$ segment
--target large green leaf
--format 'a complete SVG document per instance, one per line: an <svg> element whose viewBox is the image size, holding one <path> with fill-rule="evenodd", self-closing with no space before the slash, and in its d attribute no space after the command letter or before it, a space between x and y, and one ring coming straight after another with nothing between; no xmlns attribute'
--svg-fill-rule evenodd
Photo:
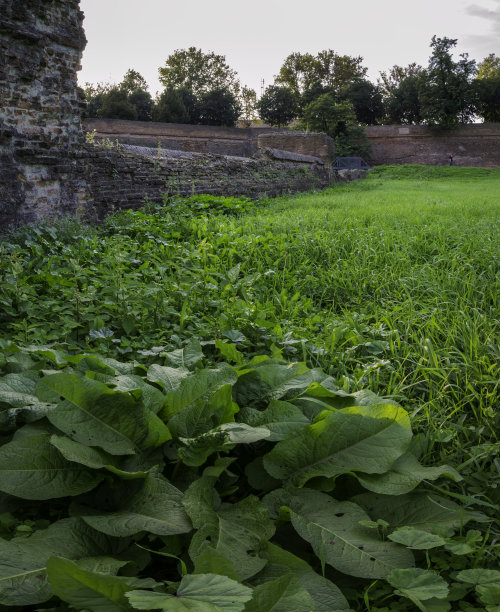
<svg viewBox="0 0 500 612"><path fill-rule="evenodd" d="M374 405L348 408L329 413L316 423L296 432L276 445L264 458L264 467L275 478L288 481L295 486L303 486L309 479L320 476L330 478L352 471L381 474L390 469L393 464L406 450L412 435L408 415L402 408L391 405Z"/></svg>
<svg viewBox="0 0 500 612"><path fill-rule="evenodd" d="M68 603L73 607L80 610L89 610L93 612L128 612L132 609L125 597L126 592L133 590L134 586L127 584L127 579L87 570L67 559L52 556L47 563L47 573L50 584L56 596Z"/></svg>
<svg viewBox="0 0 500 612"><path fill-rule="evenodd" d="M266 582L256 587L253 592L253 598L245 605L245 612L291 612L310 612L315 609L315 603L312 597L295 576L288 574L280 577L274 580Z"/></svg>
<svg viewBox="0 0 500 612"><path fill-rule="evenodd" d="M447 597L449 589L445 580L433 572L417 568L412 568L408 569L401 569L392 571L387 578L388 582L396 589L395 593L407 597L416 603L434 598L443 599Z"/></svg>
<svg viewBox="0 0 500 612"><path fill-rule="evenodd" d="M339 588L329 580L318 574L302 559L272 543L268 542L261 556L268 560L268 564L264 568L252 581L255 584L260 584L284 575L292 574L297 578L304 589L309 592L314 601L314 612L329 612L347 609L349 605Z"/></svg>
<svg viewBox="0 0 500 612"><path fill-rule="evenodd" d="M98 531L114 536L131 536L143 531L163 536L175 534L187 533L192 530L192 526L182 504L183 493L162 477L155 477L148 475L141 489L129 499L124 499L120 509L115 512L104 513L84 507L78 507L75 511L85 522Z"/></svg>
<svg viewBox="0 0 500 612"><path fill-rule="evenodd" d="M248 444L269 438L270 434L269 428L261 427L251 427L243 423L226 423L215 429L192 439L179 438L183 445L178 451L179 455L185 464L191 466L199 466L206 462L207 458L212 454L216 452L225 452L231 450L235 444Z"/></svg>
<svg viewBox="0 0 500 612"><path fill-rule="evenodd" d="M315 553L321 561L329 564L343 573L363 578L385 578L394 568L404 568L413 566L414 562L411 552L397 544L381 540L373 530L362 526L359 522L370 519L366 513L356 504L349 502L339 502L327 495L313 490L301 489L294 492L289 498L288 505L291 511L292 524L301 537L310 543Z"/></svg>
<svg viewBox="0 0 500 612"><path fill-rule="evenodd" d="M194 438L207 432L220 425L234 421L234 415L237 411L238 407L232 400L232 386L228 384L221 387L206 401L196 401L190 404L176 414L169 420L168 425L173 437Z"/></svg>
<svg viewBox="0 0 500 612"><path fill-rule="evenodd" d="M0 406L3 403L15 408L19 408L24 406L35 405L40 403L36 395L36 386L38 378L38 373L29 371L21 374L8 374L0 379Z"/></svg>
<svg viewBox="0 0 500 612"><path fill-rule="evenodd" d="M177 388L167 393L165 408L163 412L164 417L169 419L184 408L196 402L207 402L217 390L226 385L234 385L237 379L237 374L235 370L229 366L225 365L215 369L204 369L182 380Z"/></svg>
<svg viewBox="0 0 500 612"><path fill-rule="evenodd" d="M152 434L154 444L160 444L169 438L168 432L163 424L159 425L159 419L150 411L140 404L128 393L114 391L100 382L73 374L55 374L44 378L38 383L37 392L40 398L53 397L56 392L63 400L49 416L51 423L74 440L88 446L99 446L109 453L115 455L134 454L140 445L150 445L147 441ZM162 436L161 425L164 429Z"/></svg>
<svg viewBox="0 0 500 612"><path fill-rule="evenodd" d="M62 455L66 459L93 469L105 469L124 479L147 478L147 472L143 471L129 471L122 469L124 461L124 457L111 455L100 449L87 446L74 441L64 436L51 435L50 442Z"/></svg>
<svg viewBox="0 0 500 612"><path fill-rule="evenodd" d="M384 474L365 474L357 473L356 475L361 484L368 490L386 495L402 495L411 491L416 487L424 480L435 480L443 476L450 478L456 481L462 480L460 474L453 468L447 465L432 467L423 467L412 453L406 453L396 460L396 461L388 472Z"/></svg>
<svg viewBox="0 0 500 612"><path fill-rule="evenodd" d="M49 558L54 555L75 559L93 558L120 552L113 540L104 535L97 533L78 518L60 520L46 529L37 531L28 538L18 537L8 541L0 539L0 604L13 606L32 605L46 601L52 597L53 593L46 577L46 565Z"/></svg>
<svg viewBox="0 0 500 612"><path fill-rule="evenodd" d="M277 441L282 440L294 432L301 429L310 424L309 418L308 420L299 408L290 403L277 400L273 400L265 410L258 410L251 408L242 408L238 416L238 420L254 427L264 426L268 428L271 434L268 441Z"/></svg>
<svg viewBox="0 0 500 612"><path fill-rule="evenodd" d="M225 504L221 506L213 487L213 479L202 478L194 483L186 492L183 503L197 531L193 536L189 550L190 555L194 562L207 546L213 548L231 562L241 580L245 580L260 571L266 564L266 560L260 557L260 553L274 533L275 528L266 508L256 497L250 496L235 504Z"/></svg>
<svg viewBox="0 0 500 612"><path fill-rule="evenodd" d="M363 507L373 520L382 519L389 523L391 529L407 526L425 530L432 530L432 526L441 527L460 527L470 520L470 514L454 502L442 496L423 493L411 493L400 496L383 495L372 493L364 493L355 497L351 500Z"/></svg>
<svg viewBox="0 0 500 612"><path fill-rule="evenodd" d="M192 338L185 347L170 352L165 354L164 357L167 364L176 368L184 368L191 369L198 364L203 358L203 353L202 348L198 340Z"/></svg>
<svg viewBox="0 0 500 612"><path fill-rule="evenodd" d="M175 368L154 364L150 366L147 372L147 379L152 382L160 383L166 394L178 388L184 378L190 376L189 370L182 368Z"/></svg>
<svg viewBox="0 0 500 612"><path fill-rule="evenodd" d="M207 544L196 558L193 574L201 574L212 573L229 577L237 581L239 580L239 576L232 562L220 552L208 544Z"/></svg>
<svg viewBox="0 0 500 612"><path fill-rule="evenodd" d="M0 490L24 499L41 500L77 495L89 491L95 487L103 480L104 476L77 463L67 461L55 447L50 444L49 434L41 434L22 437L0 447Z"/></svg>
<svg viewBox="0 0 500 612"><path fill-rule="evenodd" d="M165 397L162 392L139 376L135 375L121 375L111 380L115 390L126 392L140 391L144 406L155 413L155 414L159 412L165 402Z"/></svg>
<svg viewBox="0 0 500 612"><path fill-rule="evenodd" d="M162 610L176 612L184 612L188 610L195 612L243 612L246 602L250 600L252 596L251 589L227 577L208 573L184 576L175 595L171 595L144 591L133 591L127 594L127 598L134 608L141 610Z"/></svg>
<svg viewBox="0 0 500 612"><path fill-rule="evenodd" d="M311 370L301 363L289 364L274 360L266 360L243 372L235 385L234 392L235 401L241 406L250 406L260 408L267 406L271 400L286 400L296 398L308 388L310 384L327 377L324 373L315 370Z"/></svg>
<svg viewBox="0 0 500 612"><path fill-rule="evenodd" d="M390 540L401 544L409 548L416 550L426 550L442 546L447 542L441 536L421 530L410 527L404 527L396 530L388 536Z"/></svg>

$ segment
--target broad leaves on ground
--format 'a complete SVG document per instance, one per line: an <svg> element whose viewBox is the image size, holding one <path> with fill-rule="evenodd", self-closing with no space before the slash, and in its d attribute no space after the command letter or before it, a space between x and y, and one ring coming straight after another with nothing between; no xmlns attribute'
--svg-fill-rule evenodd
<svg viewBox="0 0 500 612"><path fill-rule="evenodd" d="M53 555L73 559L81 559L121 553L128 545L125 541L121 542L98 533L77 518L59 520L47 529L38 531L29 537L18 537L8 541L0 539L0 602L4 605L19 606L40 603L50 599L53 593L46 576L46 564Z"/></svg>
<svg viewBox="0 0 500 612"><path fill-rule="evenodd" d="M162 610L176 612L183 612L189 610L196 612L243 612L245 605L252 597L251 589L227 577L208 573L209 574L188 575L182 579L175 595L165 594L148 591L133 591L126 594L130 603L135 609L144 610Z"/></svg>
<svg viewBox="0 0 500 612"><path fill-rule="evenodd" d="M461 479L451 467L423 467L408 451L412 435L408 415L401 407L366 390L350 394L338 389L332 378L299 362L292 364L258 355L246 366L237 352L223 352L239 365L202 368L202 347L196 340L168 354L160 350L144 351L144 356L163 360L146 367L135 362L123 363L98 355L68 355L44 347L8 353L9 373L0 378L0 426L5 434L0 450L0 549L0 606L35 606L50 600L77 609L101 612L148 610L216 612L328 612L349 610L349 603L335 582L392 578L397 593L420 606L439 602L444 590L432 575L415 573L412 550L426 550L440 546L446 551L476 542L445 539L443 528L462 527L471 517L453 501L424 491L420 482L444 478ZM459 580L474 584L480 600L489 606L499 585L464 574ZM41 501L27 515L25 499ZM359 494L350 498L349 486ZM384 538L377 527L383 524Z"/></svg>
<svg viewBox="0 0 500 612"><path fill-rule="evenodd" d="M85 522L98 531L114 536L132 536L142 531L158 535L169 535L187 533L192 529L191 523L182 505L183 494L163 477L147 476L141 489L129 499L124 499L119 510L114 512L102 513L96 510L82 506L74 507L73 512L82 517Z"/></svg>
<svg viewBox="0 0 500 612"><path fill-rule="evenodd" d="M108 573L88 570L76 563L65 558L52 557L47 564L47 573L50 584L54 592L59 598L78 610L83 610L87 609L93 612L122 612L131 610L125 595L136 587L134 579L115 576Z"/></svg>
<svg viewBox="0 0 500 612"><path fill-rule="evenodd" d="M45 377L39 383L37 389L38 397L43 400L54 401L59 396L61 400L56 409L49 414L49 419L52 424L74 440L88 446L98 446L112 455L121 455L134 454L140 447L159 445L171 438L169 431L153 412L147 409L130 394L118 391L114 391L104 384L78 375L61 373Z"/></svg>
<svg viewBox="0 0 500 612"><path fill-rule="evenodd" d="M390 470L395 461L406 451L412 436L408 414L402 409L392 405L374 405L348 408L332 412L322 413L317 422L294 433L277 444L264 458L264 466L271 476L288 482L296 486L303 486L310 478L321 477L331 478L352 471L359 471L369 474L382 474Z"/></svg>
<svg viewBox="0 0 500 612"><path fill-rule="evenodd" d="M40 500L70 496L74 496L92 489L104 478L103 474L68 460L50 443L50 434L42 433L13 440L0 448L0 490L25 499Z"/></svg>
<svg viewBox="0 0 500 612"><path fill-rule="evenodd" d="M291 521L298 534L311 545L318 558L340 571L350 575L367 578L384 578L395 568L411 567L414 562L411 552L398 544L381 540L377 533L359 523L369 518L362 508L351 502L339 502L325 494L314 490L300 489L284 496L291 513Z"/></svg>

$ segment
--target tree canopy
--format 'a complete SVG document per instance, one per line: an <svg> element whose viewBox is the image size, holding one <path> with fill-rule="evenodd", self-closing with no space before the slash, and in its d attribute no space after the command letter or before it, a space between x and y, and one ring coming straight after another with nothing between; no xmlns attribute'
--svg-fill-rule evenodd
<svg viewBox="0 0 500 612"><path fill-rule="evenodd" d="M298 115L298 96L290 87L274 85L268 87L257 104L260 116L263 121L273 126L280 127L287 124Z"/></svg>
<svg viewBox="0 0 500 612"><path fill-rule="evenodd" d="M302 94L313 87L319 85L339 91L357 78L365 77L368 69L362 66L363 58L337 54L334 50L329 49L318 52L316 56L309 53L292 53L286 58L275 79L276 83L290 88L298 94Z"/></svg>
<svg viewBox="0 0 500 612"><path fill-rule="evenodd" d="M240 88L236 72L227 65L225 56L216 54L210 51L206 53L194 46L187 49L179 49L167 57L165 66L159 68L159 80L165 87L174 89L185 88L191 90L196 96L215 89L226 89L237 94Z"/></svg>

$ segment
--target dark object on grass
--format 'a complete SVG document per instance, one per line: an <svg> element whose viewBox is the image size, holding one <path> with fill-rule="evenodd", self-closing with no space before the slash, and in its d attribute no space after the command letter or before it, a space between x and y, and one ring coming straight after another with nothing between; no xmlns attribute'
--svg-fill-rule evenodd
<svg viewBox="0 0 500 612"><path fill-rule="evenodd" d="M360 157L338 157L333 167L335 169L369 169L370 167L364 159Z"/></svg>

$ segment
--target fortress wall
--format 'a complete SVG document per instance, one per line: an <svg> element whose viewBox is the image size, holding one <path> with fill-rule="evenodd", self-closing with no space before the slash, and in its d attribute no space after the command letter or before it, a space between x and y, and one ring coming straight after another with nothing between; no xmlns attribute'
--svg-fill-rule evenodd
<svg viewBox="0 0 500 612"><path fill-rule="evenodd" d="M404 164L447 165L449 155L453 156L455 165L462 166L500 168L500 124L470 124L450 132L436 133L423 126L367 126L366 131L372 149L371 162L376 165L387 164Z"/></svg>
<svg viewBox="0 0 500 612"><path fill-rule="evenodd" d="M71 213L85 206L89 198L85 180L85 165L80 150L83 139L81 124L81 100L78 93L76 74L80 64L81 54L86 42L82 27L83 15L79 10L79 0L1 0L0 5L0 131L0 229L10 225L33 222L41 218L66 212Z"/></svg>
<svg viewBox="0 0 500 612"><path fill-rule="evenodd" d="M334 157L334 141L324 134L298 132L288 129L264 128L236 128L152 122L143 122L114 119L87 119L84 126L88 132L95 131L96 139L118 140L120 143L150 147L159 147L184 151L246 157L251 157L259 153L261 149L270 148L289 151L294 153L318 157L326 162L332 162Z"/></svg>

